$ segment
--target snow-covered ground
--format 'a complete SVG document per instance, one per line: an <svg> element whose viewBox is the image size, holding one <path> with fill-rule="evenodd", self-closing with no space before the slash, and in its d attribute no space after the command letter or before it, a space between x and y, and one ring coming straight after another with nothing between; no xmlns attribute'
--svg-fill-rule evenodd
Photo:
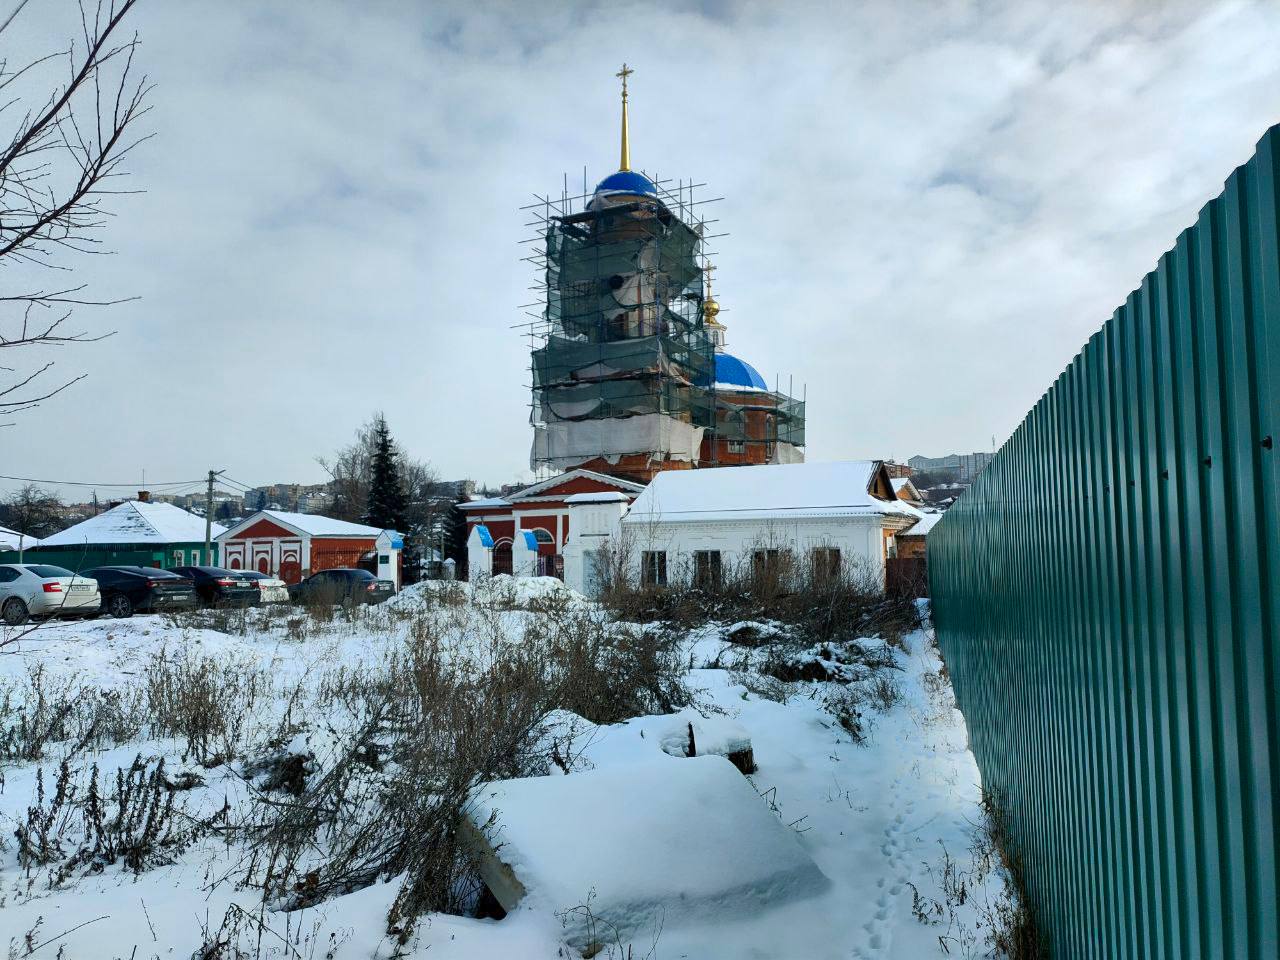
<svg viewBox="0 0 1280 960"><path fill-rule="evenodd" d="M827 878L798 896L748 912L707 903L694 910L665 913L627 933L637 958L911 958L988 955L981 927L1003 889L998 870L969 871L976 826L981 822L979 776L941 664L925 629L907 635L900 650L867 640L901 699L861 705L862 742L856 742L837 719L845 685L814 680L783 683L758 676L728 637L744 626L712 624L689 635L684 657L702 709L602 726L578 724L567 783L587 770L655 769L672 760L691 721L704 753L729 753L749 739L758 769L749 779L759 802ZM387 935L386 915L398 888L396 877L294 912L263 912L256 890L237 885L245 873L244 848L215 831L184 851L176 862L133 873L113 864L95 872L77 871L51 888L48 870L22 871L12 837L36 797L38 768L48 797L67 744L51 744L39 762L8 762L0 802L0 948L13 956L105 958L192 958L238 903L252 935L239 938L244 953L210 952L209 959L249 956L350 960L373 957L540 958L581 955L566 946L565 913L588 902L594 887L624 875L646 890L663 881L662 843L638 850L630 861L595 864L599 878L583 877L582 902L555 905L533 895L500 921L432 913L402 947ZM425 603L436 587L422 587L353 622L301 623L299 610L258 617L224 632L153 617L48 625L0 657L0 732L17 724L31 670L41 668L46 690L71 682L130 694L156 655L189 654L257 666L270 694L247 699L243 743L274 728L297 687L336 670L379 661L426 608L440 619L441 644L465 647L479 618L517 635L546 602L591 606L548 581L509 583L494 615L492 592L478 605L466 585L448 592L448 603ZM76 760L82 799L91 762L104 772L129 767L136 756L164 756L169 777L191 772L202 782L180 793L187 816L206 816L228 805L227 822L236 823L255 799L239 761L206 769L183 759L179 740L143 739L82 752ZM947 859L957 865L966 892L960 905ZM612 798L621 807L647 802L640 792ZM590 837L592 818L584 813L580 829Z"/></svg>

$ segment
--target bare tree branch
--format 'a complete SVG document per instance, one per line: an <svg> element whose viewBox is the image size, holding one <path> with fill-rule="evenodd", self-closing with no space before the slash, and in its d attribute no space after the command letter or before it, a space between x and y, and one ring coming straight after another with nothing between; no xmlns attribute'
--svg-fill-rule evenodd
<svg viewBox="0 0 1280 960"><path fill-rule="evenodd" d="M10 114L17 120L6 134L0 127L0 266L70 271L69 255L106 253L99 235L112 213L103 206L108 197L136 192L115 187L113 181L126 174L121 162L150 135L138 135L138 122L149 110L148 97L152 88L146 77L134 77L134 60L139 38L123 33L122 25L138 0L79 0L79 35L65 49L36 58L14 70L0 59L0 91L17 90L36 82L40 69L63 62L67 73L17 119L17 106L26 99L19 91L0 105L0 117ZM109 306L132 298L101 300L79 295L85 286L64 285L46 290L33 283L25 292L0 289L0 348L53 346L93 342L107 335L64 329L74 306ZM76 376L51 389L34 382L53 365L46 363L28 374L0 367L10 382L0 381L0 413L26 411L83 378ZM0 25L1 35L27 4L20 0Z"/></svg>

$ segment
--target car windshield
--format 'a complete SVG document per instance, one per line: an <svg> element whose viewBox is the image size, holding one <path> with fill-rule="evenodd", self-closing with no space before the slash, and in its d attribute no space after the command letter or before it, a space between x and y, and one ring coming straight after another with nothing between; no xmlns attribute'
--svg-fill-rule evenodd
<svg viewBox="0 0 1280 960"><path fill-rule="evenodd" d="M37 576L43 578L52 578L73 577L76 575L71 571L61 567L49 565L26 565L26 569Z"/></svg>

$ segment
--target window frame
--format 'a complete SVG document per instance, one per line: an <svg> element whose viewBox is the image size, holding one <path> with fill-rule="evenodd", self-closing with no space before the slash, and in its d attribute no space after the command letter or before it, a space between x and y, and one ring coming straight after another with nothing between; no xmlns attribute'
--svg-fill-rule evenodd
<svg viewBox="0 0 1280 960"><path fill-rule="evenodd" d="M825 545L812 548L809 555L811 575L815 583L828 583L838 578L842 565L842 553L839 547Z"/></svg>
<svg viewBox="0 0 1280 960"><path fill-rule="evenodd" d="M643 587L664 587L668 584L667 575L667 550L647 550L641 552L641 583Z"/></svg>
<svg viewBox="0 0 1280 960"><path fill-rule="evenodd" d="M701 589L720 589L723 585L723 552L718 549L694 550L693 555L694 566L693 570L694 586Z"/></svg>

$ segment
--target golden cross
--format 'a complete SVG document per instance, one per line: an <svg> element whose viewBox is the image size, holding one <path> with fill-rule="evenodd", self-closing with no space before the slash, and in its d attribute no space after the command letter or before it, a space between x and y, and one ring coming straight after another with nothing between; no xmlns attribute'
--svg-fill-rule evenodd
<svg viewBox="0 0 1280 960"><path fill-rule="evenodd" d="M707 262L703 269L705 275L708 294L709 298L712 286L712 274L717 268L713 263Z"/></svg>
<svg viewBox="0 0 1280 960"><path fill-rule="evenodd" d="M627 78L636 71L629 68L624 61L621 70L614 75L622 79L622 96L624 100L627 98Z"/></svg>

